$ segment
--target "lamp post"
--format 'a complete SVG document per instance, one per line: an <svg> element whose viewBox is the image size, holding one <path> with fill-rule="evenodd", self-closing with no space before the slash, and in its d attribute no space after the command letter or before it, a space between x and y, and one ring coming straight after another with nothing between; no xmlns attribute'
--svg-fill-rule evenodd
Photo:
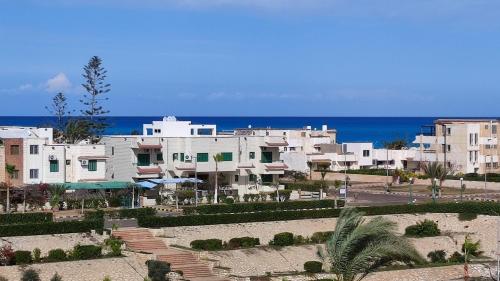
<svg viewBox="0 0 500 281"><path fill-rule="evenodd" d="M409 204L413 204L413 197L412 190L413 178L410 178L409 181Z"/></svg>
<svg viewBox="0 0 500 281"><path fill-rule="evenodd" d="M192 158L194 162L195 166L195 205L197 208L198 204L198 186L197 169L197 157L195 157L193 156Z"/></svg>
<svg viewBox="0 0 500 281"><path fill-rule="evenodd" d="M134 190L135 184L132 184L132 204L131 208L134 209L135 207L135 192Z"/></svg>
<svg viewBox="0 0 500 281"><path fill-rule="evenodd" d="M460 200L462 203L463 199L463 177L461 177L460 180L460 192L461 190L460 195Z"/></svg>

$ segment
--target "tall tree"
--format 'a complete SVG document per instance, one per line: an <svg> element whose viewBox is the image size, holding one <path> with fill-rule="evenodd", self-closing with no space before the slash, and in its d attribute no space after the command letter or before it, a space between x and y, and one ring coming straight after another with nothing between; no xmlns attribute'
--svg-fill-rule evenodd
<svg viewBox="0 0 500 281"><path fill-rule="evenodd" d="M65 128L67 121L67 116L71 114L71 112L68 108L68 105L66 96L62 92L58 92L52 99L52 101L50 105L45 107L48 112L55 117L56 117L56 129L60 132L62 132Z"/></svg>
<svg viewBox="0 0 500 281"><path fill-rule="evenodd" d="M215 162L215 187L214 200L214 204L217 204L218 202L218 174L219 176L218 169L218 164L223 161L223 155L220 153L214 155L213 158Z"/></svg>
<svg viewBox="0 0 500 281"><path fill-rule="evenodd" d="M377 217L366 222L363 217L364 214L352 208L344 208L340 214L333 235L326 243L326 255L320 251L320 256L331 263L331 270L336 276L336 281L357 281L361 280L374 271L384 266L400 262L407 264L420 263L426 262L419 254L410 242L405 237L396 235L397 224L382 217Z"/></svg>
<svg viewBox="0 0 500 281"><path fill-rule="evenodd" d="M447 176L451 173L451 169L447 169L445 166L438 162L431 162L427 163L423 163L422 166L425 175L431 180L432 190L432 198L434 203L436 200L436 192L440 190L443 182L445 181ZM440 181L439 182L439 187L437 184L436 180Z"/></svg>
<svg viewBox="0 0 500 281"><path fill-rule="evenodd" d="M81 110L82 115L88 118L91 126L91 135L92 141L96 141L96 137L100 136L108 125L104 116L111 111L104 109L101 102L109 99L103 96L111 90L109 82L106 84L107 72L102 65L102 60L97 56L93 56L83 68L84 71L83 76L86 81L82 85L85 89L87 93L84 96L80 101L86 108Z"/></svg>
<svg viewBox="0 0 500 281"><path fill-rule="evenodd" d="M8 175L8 181L6 185L7 196L6 201L6 209L7 213L10 213L10 189L12 185L12 180L16 171L16 166L7 163L5 166L5 170Z"/></svg>
<svg viewBox="0 0 500 281"><path fill-rule="evenodd" d="M92 133L91 132L91 125L89 121L84 119L73 119L68 122L67 123L64 132L65 138L67 143L71 143L73 144L87 139L91 137Z"/></svg>

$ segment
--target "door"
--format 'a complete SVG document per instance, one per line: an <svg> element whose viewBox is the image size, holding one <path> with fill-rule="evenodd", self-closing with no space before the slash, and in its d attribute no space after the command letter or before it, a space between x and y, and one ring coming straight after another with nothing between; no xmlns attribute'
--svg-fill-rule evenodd
<svg viewBox="0 0 500 281"><path fill-rule="evenodd" d="M149 166L150 164L150 155L148 154L138 154L137 159L137 165L140 166Z"/></svg>
<svg viewBox="0 0 500 281"><path fill-rule="evenodd" d="M272 160L272 152L262 152L261 157L261 163L270 163L274 162Z"/></svg>

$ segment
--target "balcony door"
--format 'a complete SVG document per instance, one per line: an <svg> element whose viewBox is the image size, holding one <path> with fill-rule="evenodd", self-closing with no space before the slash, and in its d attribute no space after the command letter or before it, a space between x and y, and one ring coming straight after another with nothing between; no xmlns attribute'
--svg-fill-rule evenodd
<svg viewBox="0 0 500 281"><path fill-rule="evenodd" d="M261 162L264 163L270 163L274 162L272 160L272 152L267 152L263 151L261 155Z"/></svg>
<svg viewBox="0 0 500 281"><path fill-rule="evenodd" d="M137 165L140 166L149 166L150 164L150 154L138 154L137 157Z"/></svg>

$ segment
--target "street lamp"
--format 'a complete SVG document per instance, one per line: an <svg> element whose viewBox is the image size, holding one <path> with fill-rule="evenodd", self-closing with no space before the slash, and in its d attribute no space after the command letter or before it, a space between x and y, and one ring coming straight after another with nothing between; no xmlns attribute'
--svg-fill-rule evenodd
<svg viewBox="0 0 500 281"><path fill-rule="evenodd" d="M413 197L412 190L413 178L409 178L409 204L413 204Z"/></svg>
<svg viewBox="0 0 500 281"><path fill-rule="evenodd" d="M437 178L435 178L433 179L432 192L432 198L434 204L436 201L436 194L435 194L436 192Z"/></svg>
<svg viewBox="0 0 500 281"><path fill-rule="evenodd" d="M463 200L463 191L464 189L463 186L464 188L463 183L463 177L461 177L460 180L460 191L461 189L460 198L461 203Z"/></svg>
<svg viewBox="0 0 500 281"><path fill-rule="evenodd" d="M197 169L197 157L195 157L193 156L192 158L194 162L195 166L195 205L197 208L198 204L198 186Z"/></svg>

